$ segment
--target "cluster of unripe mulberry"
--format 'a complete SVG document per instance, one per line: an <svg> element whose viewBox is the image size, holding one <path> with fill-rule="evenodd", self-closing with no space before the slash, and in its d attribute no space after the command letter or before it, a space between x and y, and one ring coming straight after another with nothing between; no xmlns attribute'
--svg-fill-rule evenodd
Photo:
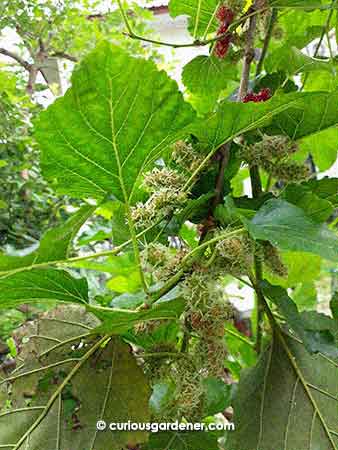
<svg viewBox="0 0 338 450"><path fill-rule="evenodd" d="M164 219L169 216L175 208L184 204L187 198L186 194L182 190L185 180L185 179L179 172L166 168L156 168L145 175L143 183L144 188L152 194L145 203L139 202L131 211L133 221L140 227L146 227L155 223L159 220Z"/></svg>
<svg viewBox="0 0 338 450"><path fill-rule="evenodd" d="M300 165L294 161L290 160L290 158L298 149L298 145L288 137L283 135L273 136L264 135L261 141L251 145L247 145L243 146L240 154L243 160L252 165L256 165L263 168L267 173L278 180L286 182L300 182L307 179L310 175L309 169L305 165Z"/></svg>

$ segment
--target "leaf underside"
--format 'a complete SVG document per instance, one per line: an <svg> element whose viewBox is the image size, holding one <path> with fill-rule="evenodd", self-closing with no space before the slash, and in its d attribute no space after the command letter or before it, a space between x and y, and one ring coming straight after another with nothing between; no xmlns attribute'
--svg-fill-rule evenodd
<svg viewBox="0 0 338 450"><path fill-rule="evenodd" d="M247 371L240 380L238 393L234 403L236 432L229 434L228 450L336 450L338 446L337 409L338 373L338 365L325 359L320 354L312 357L307 353L303 345L286 336L285 341L291 352L302 375L307 383L317 388L308 387L316 406L312 403L302 381L292 366L285 350L279 338L275 336L272 343L261 358L257 366ZM318 389L327 393L318 392Z"/></svg>
<svg viewBox="0 0 338 450"><path fill-rule="evenodd" d="M49 320L42 320L24 331L23 335L26 339L29 335L40 336L32 338L25 345L19 356L25 360L25 366L15 373L15 376L53 364L53 368L29 374L12 381L10 397L5 384L0 387L0 397L2 407L6 398L11 400L11 409L0 414L0 446L15 445L22 440L21 445L12 448L23 450L44 450L48 449L67 450L76 448L90 450L103 449L120 450L128 445L134 446L147 440L145 432L96 432L96 422L101 419L107 422L126 422L130 420L137 422L149 422L148 402L149 390L145 377L130 352L129 347L117 338L110 340L106 346L99 348L87 361L84 356L95 342L89 340L85 346L77 349L68 345L43 357L39 360L34 356L56 344L50 340L65 339L81 333L81 326L95 325L86 313L67 307L66 314L62 308L53 313L48 313ZM67 385L60 389L62 383L73 368L77 365L79 361L68 361L76 358L84 360L82 366L77 369ZM57 395L48 410L33 408L46 406L56 391ZM57 320L63 320L65 315L68 322L61 325ZM79 326L70 322L71 320L79 322ZM42 413L46 415L39 421ZM25 407L29 398L29 407Z"/></svg>

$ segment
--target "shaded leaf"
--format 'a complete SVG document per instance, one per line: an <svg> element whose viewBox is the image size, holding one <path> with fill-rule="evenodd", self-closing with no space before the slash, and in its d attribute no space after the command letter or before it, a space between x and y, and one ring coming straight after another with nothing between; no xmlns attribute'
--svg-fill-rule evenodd
<svg viewBox="0 0 338 450"><path fill-rule="evenodd" d="M302 345L290 338L285 337L284 341L290 353L288 357L280 338L275 335L272 342L261 358L256 367L246 371L240 381L234 404L236 430L230 434L227 443L227 448L234 450L270 450L274 449L295 450L336 450L338 443L338 436L332 432L337 432L337 397L338 385L337 366L325 359L321 355L311 356L306 352ZM294 366L290 360L290 355L293 359ZM296 374L295 365L298 370Z"/></svg>
<svg viewBox="0 0 338 450"><path fill-rule="evenodd" d="M164 411L166 407L169 403L175 391L175 387L173 383L166 383L158 383L153 386L153 391L151 396L149 402L150 407L153 413L158 414Z"/></svg>
<svg viewBox="0 0 338 450"><path fill-rule="evenodd" d="M136 294L125 294L114 298L113 303L114 307L110 308L88 305L87 309L102 321L102 325L97 328L96 332L112 332L115 334L120 334L125 332L132 328L138 322L155 320L178 319L184 310L185 302L179 294L168 296L164 296L161 300L157 302L149 309L143 309L137 310L136 308L142 305L146 300L144 292Z"/></svg>
<svg viewBox="0 0 338 450"><path fill-rule="evenodd" d="M281 198L285 199L288 202L302 209L308 217L312 219L317 222L323 222L327 220L331 215L334 209L334 208L330 201L319 197L313 193L310 189L307 189L305 185L299 185L293 184L289 185L283 190Z"/></svg>
<svg viewBox="0 0 338 450"><path fill-rule="evenodd" d="M50 181L54 182L59 191L76 197L90 197L100 199L111 193L119 200L125 203L135 201L142 172L148 170L152 163L161 157L166 148L180 137L184 128L194 117L192 108L185 103L176 83L162 71L158 71L154 63L148 60L132 58L124 51L107 43L101 43L93 52L89 54L75 70L72 77L72 85L63 98L59 98L45 111L41 113L36 124L36 136L42 151L42 168L44 176Z"/></svg>
<svg viewBox="0 0 338 450"><path fill-rule="evenodd" d="M330 201L334 206L338 206L338 178L333 178L325 177L319 180L317 179L312 179L306 182L303 182L302 185L311 190L314 194L323 199Z"/></svg>
<svg viewBox="0 0 338 450"><path fill-rule="evenodd" d="M233 389L233 385L225 384L223 380L213 377L208 377L203 380L204 396L203 412L204 416L210 416L222 412L224 412L226 408L230 406L232 397Z"/></svg>
<svg viewBox="0 0 338 450"><path fill-rule="evenodd" d="M27 448L27 450L43 450L54 448L61 450L89 448L106 448L118 450L127 446L135 446L148 440L145 432L96 432L96 422L101 419L107 423L132 421L139 422L149 422L149 412L148 408L149 388L142 372L129 350L129 346L116 339L107 339L106 345L102 346L104 339L91 341L82 350L67 348L67 353L51 352L40 361L34 356L42 353L47 337L51 340L61 337L60 328L68 335L72 334L72 328L78 328L70 323L57 324L59 331L55 334L56 327L52 327L50 322L42 328L41 339L31 339L19 355L26 364L15 374L16 378L10 384L1 386L4 393L11 399L11 407L0 415L0 445L6 447L18 443L18 448ZM35 324L31 331L36 335L40 335L39 325ZM30 400L29 407L24 407L29 393ZM53 316L56 321L59 317L57 312ZM43 368L53 365L49 370ZM27 329L23 335L27 337Z"/></svg>
<svg viewBox="0 0 338 450"><path fill-rule="evenodd" d="M330 306L332 313L333 316L337 323L338 325L338 292L335 292L330 302Z"/></svg>
<svg viewBox="0 0 338 450"><path fill-rule="evenodd" d="M286 290L278 286L272 285L264 280L261 285L264 295L278 307L279 312L283 315L286 320L287 326L291 328L298 336L302 341L307 350L311 353L316 353L320 352L334 358L338 358L338 347L335 339L336 327L333 321L329 317L313 312L305 313L300 314L296 305L288 295Z"/></svg>
<svg viewBox="0 0 338 450"><path fill-rule="evenodd" d="M277 199L273 199L267 201L254 217L251 221L246 220L246 226L249 232L255 239L268 240L274 245L284 250L307 252L317 254L327 259L338 260L338 237L324 225L318 224L306 216L303 210L283 200Z"/></svg>
<svg viewBox="0 0 338 450"><path fill-rule="evenodd" d="M338 91L332 92L314 92L304 93L305 97L301 98L293 104L290 104L290 108L286 111L282 111L280 114L274 115L271 125L267 127L266 132L272 134L284 134L295 140L314 134L334 126L338 123L338 118L336 105L338 101ZM287 95L296 97L302 94L296 93Z"/></svg>

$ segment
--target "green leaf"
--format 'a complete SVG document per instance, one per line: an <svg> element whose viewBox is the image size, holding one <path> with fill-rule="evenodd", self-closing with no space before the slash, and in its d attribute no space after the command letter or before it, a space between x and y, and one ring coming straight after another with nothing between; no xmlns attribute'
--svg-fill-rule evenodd
<svg viewBox="0 0 338 450"><path fill-rule="evenodd" d="M315 134L305 137L299 142L300 146L300 151L295 154L295 159L303 161L308 157L309 153L313 156L316 166L318 166L321 171L326 171L334 164L337 158L338 144L338 127L330 128Z"/></svg>
<svg viewBox="0 0 338 450"><path fill-rule="evenodd" d="M280 254L282 262L287 268L288 273L287 277L279 277L274 274L266 273L266 278L273 284L278 284L285 288L292 288L296 286L300 283L308 283L314 281L319 277L321 270L321 257L310 253L289 251L284 251Z"/></svg>
<svg viewBox="0 0 338 450"><path fill-rule="evenodd" d="M174 18L183 15L189 16L189 20L188 29L193 36L196 29L196 37L202 37L206 34L214 32L218 27L218 23L215 17L218 7L220 3L219 0L169 0L169 14Z"/></svg>
<svg viewBox="0 0 338 450"><path fill-rule="evenodd" d="M230 434L227 443L227 448L234 450L270 450L274 449L293 450L336 450L338 445L337 412L338 370L335 362L330 362L320 355L310 356L305 350L302 345L290 338L285 337L282 342L280 337L275 335L272 342L261 358L256 367L245 372L240 381L236 397L233 405L235 413L234 421L237 429Z"/></svg>
<svg viewBox="0 0 338 450"><path fill-rule="evenodd" d="M225 384L223 380L213 377L208 377L203 380L204 396L204 408L203 412L204 416L210 416L222 412L224 412L227 407L229 407L231 402L233 389L233 385Z"/></svg>
<svg viewBox="0 0 338 450"><path fill-rule="evenodd" d="M0 309L14 308L24 303L52 302L53 304L57 302L88 303L88 287L86 279L74 279L68 272L54 269L39 269L35 270L20 272L0 279Z"/></svg>
<svg viewBox="0 0 338 450"><path fill-rule="evenodd" d="M318 224L306 216L303 210L283 200L277 199L273 199L267 201L251 221L246 220L245 223L248 230L254 239L267 240L283 250L287 250L301 252L307 252L317 254L327 259L337 261L338 259L338 237L324 225Z"/></svg>
<svg viewBox="0 0 338 450"><path fill-rule="evenodd" d="M220 59L213 56L199 55L184 66L182 74L182 81L191 93L203 94L209 96L213 93L218 93L224 89L225 89L229 81L237 78L237 70L235 65L230 63L225 59Z"/></svg>
<svg viewBox="0 0 338 450"><path fill-rule="evenodd" d="M154 414L159 414L164 411L166 407L170 401L175 391L175 387L174 384L164 383L158 383L153 386L153 391L149 401L150 408Z"/></svg>
<svg viewBox="0 0 338 450"><path fill-rule="evenodd" d="M72 242L81 227L92 214L95 211L96 207L86 205L81 208L67 221L55 228L48 230L43 236L37 249L30 253L22 257L14 256L9 256L4 254L0 254L0 273L10 271L17 269L31 268L33 266L50 262L54 262L61 261L67 258L70 248Z"/></svg>
<svg viewBox="0 0 338 450"><path fill-rule="evenodd" d="M301 315L308 341L309 341L314 352L319 352L327 356L334 358L338 358L338 327L336 322L330 317L324 314L317 313L316 311L304 311Z"/></svg>
<svg viewBox="0 0 338 450"><path fill-rule="evenodd" d="M118 256L107 257L104 262L96 262L85 260L74 263L72 266L111 274L112 276L107 282L106 284L108 288L116 292L121 293L127 292L132 293L138 291L142 286L138 269L133 253L125 253Z"/></svg>
<svg viewBox="0 0 338 450"><path fill-rule="evenodd" d="M290 295L297 305L299 310L312 310L316 308L317 300L317 291L314 282L305 282L297 285L297 286Z"/></svg>
<svg viewBox="0 0 338 450"><path fill-rule="evenodd" d="M338 122L338 118L336 105L338 101L338 92L334 93L293 93L275 96L270 101L259 103L237 103L225 101L220 104L217 110L206 119L196 121L190 128L192 134L198 137L200 141L207 144L214 149L242 134L255 129L265 127L267 132L274 134L286 134L294 139L298 139L334 125Z"/></svg>
<svg viewBox="0 0 338 450"><path fill-rule="evenodd" d="M317 179L312 179L306 182L303 182L302 185L309 189L317 196L323 199L330 201L334 206L338 206L338 192L337 188L338 184L338 178L333 178L325 177L319 180Z"/></svg>
<svg viewBox="0 0 338 450"><path fill-rule="evenodd" d="M323 25L327 19L328 12L324 10L314 10L309 12L299 8L290 9L283 10L283 11L278 18L278 23L281 27L284 44L290 46L295 46L301 50L316 38L320 36L323 30ZM280 47L280 39L276 43L272 40L271 44L274 44L274 48Z"/></svg>
<svg viewBox="0 0 338 450"><path fill-rule="evenodd" d="M333 72L321 72L319 77L317 72L312 72L305 74L300 78L302 78L302 82L305 81L304 91L310 92L313 91L323 91L332 92L337 90L338 79L338 75L336 70ZM334 65L336 62L334 59ZM306 80L305 79L306 76Z"/></svg>
<svg viewBox="0 0 338 450"><path fill-rule="evenodd" d="M316 195L309 189L307 189L305 185L299 185L293 184L287 186L283 191L281 198L285 199L288 202L302 209L308 217L319 223L327 220L331 215L334 210L334 208L330 201L321 198Z"/></svg>
<svg viewBox="0 0 338 450"><path fill-rule="evenodd" d="M337 107L338 97L338 91L332 92L314 92L304 93L305 97L299 97L299 100L292 104L288 110L274 116L271 124L267 127L266 132L273 134L284 134L295 140L308 136L337 125L338 121ZM287 95L298 97L303 94L296 93Z"/></svg>
<svg viewBox="0 0 338 450"><path fill-rule="evenodd" d="M170 321L166 321L160 325L156 326L154 330L150 332L147 330L143 332L137 331L138 332L131 331L124 334L124 338L128 341L142 348L147 351L152 352L154 346L163 345L170 345L175 352L176 345L178 341L178 336L180 329L177 321L172 320Z"/></svg>
<svg viewBox="0 0 338 450"><path fill-rule="evenodd" d="M338 347L335 341L335 329L334 322L329 317L321 315L315 312L311 312L312 316L307 315L307 313L300 314L296 305L288 295L286 290L278 286L273 286L265 280L261 284L264 295L275 304L276 304L280 313L285 317L287 325L295 332L302 341L307 350L311 353L316 353L320 352L334 358L338 358Z"/></svg>
<svg viewBox="0 0 338 450"><path fill-rule="evenodd" d="M269 0L270 5L279 8L301 8L310 11L314 9L328 9L332 7L337 9L337 5L331 6L332 2L324 0Z"/></svg>
<svg viewBox="0 0 338 450"><path fill-rule="evenodd" d="M143 309L137 310L136 308L142 305L146 300L145 294L141 292L137 294L124 294L119 297L114 298L112 304L113 308L100 307L88 304L87 309L103 322L95 331L99 333L106 332L112 332L115 334L120 334L125 332L132 328L136 323L144 321L162 320L173 319L178 319L184 310L185 304L184 300L179 295L172 292L163 297L149 309Z"/></svg>
<svg viewBox="0 0 338 450"><path fill-rule="evenodd" d="M163 71L158 71L154 63L148 60L130 57L127 53L119 48L104 42L88 55L75 70L72 77L72 85L63 98L59 99L40 115L36 123L36 137L40 145L42 153L41 163L44 176L50 181L55 183L59 192L82 198L89 197L99 199L111 194L124 203L131 203L136 200L141 174L150 168L154 162L161 157L168 146L180 138L185 127L194 119L193 109L185 103L175 81L171 80Z"/></svg>
<svg viewBox="0 0 338 450"><path fill-rule="evenodd" d="M308 56L296 47L291 47L287 45L277 49L268 56L265 62L265 69L270 73L277 71L284 71L289 75L312 72L325 71L333 72L333 66L330 62Z"/></svg>
<svg viewBox="0 0 338 450"><path fill-rule="evenodd" d="M95 427L98 420L121 423L131 421L141 423L148 422L150 418L148 405L149 389L146 378L130 352L129 346L115 338L92 339L87 341L85 348L72 347L68 344L63 350L50 350L57 340L61 342L77 335L81 326L87 327L88 314L84 316L77 311L76 320L68 307L66 311L79 324L66 322L62 309L48 315L49 320L40 320L30 324L23 334L26 340L24 344L20 341L20 367L12 381L1 385L2 405L8 400L9 408L0 414L0 446L7 448L13 445L30 450L56 449L61 450L93 448L120 450L121 448L134 447L147 440L147 435L144 431L122 432L98 432ZM38 359L36 355L42 354L46 348L47 341L50 349L48 354ZM31 339L27 340L30 335L39 336Z"/></svg>

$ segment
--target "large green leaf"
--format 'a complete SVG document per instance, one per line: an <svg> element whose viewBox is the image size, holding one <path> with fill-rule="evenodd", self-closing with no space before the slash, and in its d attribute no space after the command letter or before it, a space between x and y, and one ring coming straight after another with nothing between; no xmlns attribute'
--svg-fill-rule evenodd
<svg viewBox="0 0 338 450"><path fill-rule="evenodd" d="M36 136L42 151L42 169L45 177L56 184L57 191L81 198L88 197L100 199L109 194L126 203L135 201L137 195L137 190L142 172L149 169L153 162L160 158L166 148L180 137L185 126L190 123L194 116L192 108L185 103L175 81L171 80L164 71L159 71L153 62L131 57L124 51L107 43L102 43L93 52L89 54L75 70L72 77L72 86L65 95L43 112L36 123Z"/></svg>
<svg viewBox="0 0 338 450"><path fill-rule="evenodd" d="M206 119L196 121L191 127L191 132L197 136L201 141L206 143L212 148L217 148L221 145L232 140L239 135L258 128L265 127L267 132L274 134L286 134L295 140L335 125L338 121L337 107L338 97L338 92L332 93L322 93L293 93L277 96L264 103L237 103L225 101L220 104L217 110Z"/></svg>
<svg viewBox="0 0 338 450"><path fill-rule="evenodd" d="M277 49L269 55L265 62L265 68L270 73L278 71L284 71L290 75L301 73L324 71L333 72L333 65L328 61L318 59L308 56L296 47L291 47L287 45Z"/></svg>
<svg viewBox="0 0 338 450"><path fill-rule="evenodd" d="M184 84L192 93L203 94L209 97L211 93L218 93L224 89L225 89L230 80L236 79L237 75L237 70L235 65L225 59L220 59L213 56L200 55L195 58L185 65L182 74L182 80Z"/></svg>
<svg viewBox="0 0 338 450"><path fill-rule="evenodd" d="M323 25L327 19L328 11L316 9L310 12L300 8L290 9L292 8L284 10L279 15L278 20L278 24L281 28L283 33L283 41L285 45L292 46L296 46L299 50L305 47L316 38L320 36L323 30ZM271 45L273 49L280 47L280 39L275 40L277 41L272 40Z"/></svg>
<svg viewBox="0 0 338 450"><path fill-rule="evenodd" d="M105 449L116 450L123 448L133 448L147 440L147 433L140 431L128 432L96 431L97 420L104 420L108 426L110 422L148 422L150 418L148 406L149 388L141 369L130 352L129 346L116 339L88 340L83 348L69 344L51 351L54 343L75 338L82 326L87 329L89 316L68 308L64 311L58 310L28 326L17 336L25 339L23 344L20 339L20 369L14 374L15 378L8 383L3 380L0 389L2 415L0 413L0 447L34 450L56 449L61 450ZM44 357L36 358L47 350L51 350ZM8 409L3 410L6 400Z"/></svg>
<svg viewBox="0 0 338 450"><path fill-rule="evenodd" d="M295 159L301 160L305 160L310 153L314 159L316 166L322 171L328 170L335 162L337 158L338 144L338 128L337 127L324 130L320 132L303 138L300 142L300 151L295 154Z"/></svg>
<svg viewBox="0 0 338 450"><path fill-rule="evenodd" d="M326 177L319 179L312 179L306 182L303 182L301 185L312 192L318 197L330 201L334 206L338 206L338 178L333 178Z"/></svg>
<svg viewBox="0 0 338 450"><path fill-rule="evenodd" d="M306 352L302 345L290 338L284 337L285 347L280 337L275 335L271 344L261 358L257 366L245 372L240 380L238 392L234 404L236 430L228 435L227 448L234 450L336 450L338 446L337 412L338 370L335 362L331 362L319 355L311 356Z"/></svg>
<svg viewBox="0 0 338 450"><path fill-rule="evenodd" d="M55 262L64 260L68 255L70 248L72 242L81 227L90 216L92 215L96 208L96 207L85 205L66 222L55 228L51 229L44 234L37 249L30 253L21 257L2 254L0 256L0 277L2 272L5 272L17 269L29 268L33 266L50 262Z"/></svg>
<svg viewBox="0 0 338 450"><path fill-rule="evenodd" d="M328 229L326 225L318 224L305 215L303 210L281 199L272 199L267 201L254 217L251 221L247 220L245 222L249 233L256 239L269 241L274 245L284 250L307 252L317 254L327 259L338 261L338 239L336 235Z"/></svg>
<svg viewBox="0 0 338 450"><path fill-rule="evenodd" d="M4 309L13 308L25 303L51 302L52 303L57 302L88 303L88 287L86 279L76 279L67 272L53 269L37 269L35 270L27 271L15 273L9 276L0 279L0 309Z"/></svg>
<svg viewBox="0 0 338 450"><path fill-rule="evenodd" d="M315 194L305 185L289 184L283 192L281 197L287 201L297 206L303 210L307 216L317 222L323 222L327 220L333 212L334 208L331 202L325 199L319 197Z"/></svg>
<svg viewBox="0 0 338 450"><path fill-rule="evenodd" d="M317 92L305 93L305 98L299 98L299 101L292 105L291 104L289 109L274 116L271 124L266 131L275 134L285 134L295 140L311 135L330 128L336 126L338 122L337 101L338 103L338 91L333 92ZM288 94L298 96L302 94Z"/></svg>
<svg viewBox="0 0 338 450"><path fill-rule="evenodd" d="M265 275L268 280L285 288L293 288L300 283L311 283L319 277L321 270L321 262L322 260L320 256L305 252L283 251L280 255L282 262L287 267L287 276L284 277L278 276L267 271Z"/></svg>
<svg viewBox="0 0 338 450"><path fill-rule="evenodd" d="M196 29L196 37L202 37L206 34L216 31L218 23L215 17L215 14L220 4L220 0L170 0L169 5L170 16L174 18L181 15L185 15L189 17L188 29L193 36Z"/></svg>
<svg viewBox="0 0 338 450"><path fill-rule="evenodd" d="M86 279L77 279L71 276L68 272L54 269L37 269L29 271L18 272L0 279L0 309L6 309L16 307L24 303L50 302L54 305L56 303L81 303L101 321L101 325L97 328L96 333L109 332L119 334L128 330L136 323L143 321L179 318L184 309L184 302L179 292L173 291L162 297L152 308L137 310L146 300L146 296L142 291L137 294L125 294L115 298L112 303L110 308L92 304L88 302L88 285Z"/></svg>

